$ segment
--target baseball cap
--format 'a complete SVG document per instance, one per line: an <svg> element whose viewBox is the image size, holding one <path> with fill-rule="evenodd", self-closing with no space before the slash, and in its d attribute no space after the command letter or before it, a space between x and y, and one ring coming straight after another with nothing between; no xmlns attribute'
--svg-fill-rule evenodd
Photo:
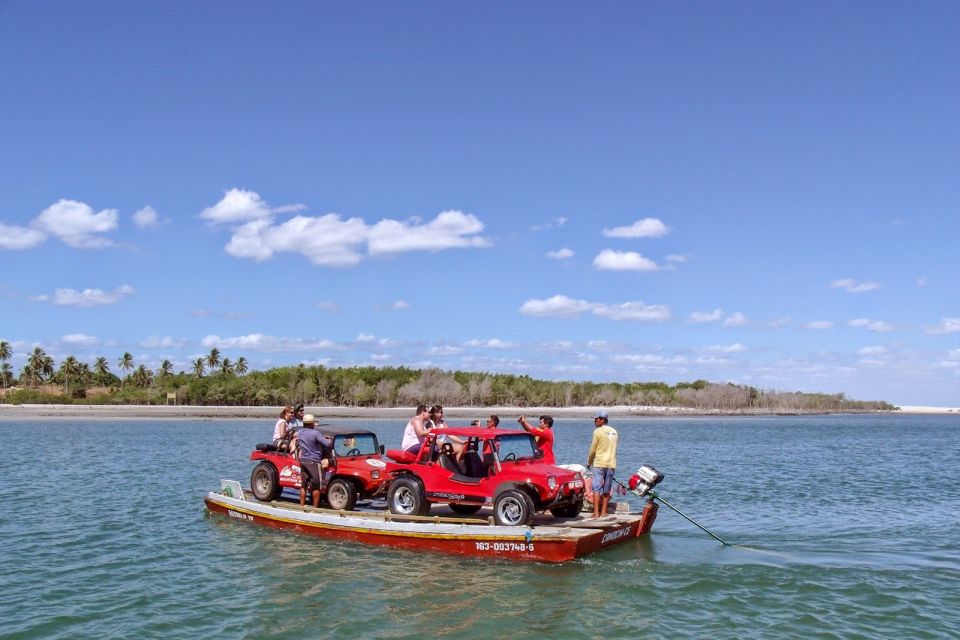
<svg viewBox="0 0 960 640"><path fill-rule="evenodd" d="M595 414L594 419L599 418L608 419L608 414L607 412L602 410L598 410Z"/></svg>

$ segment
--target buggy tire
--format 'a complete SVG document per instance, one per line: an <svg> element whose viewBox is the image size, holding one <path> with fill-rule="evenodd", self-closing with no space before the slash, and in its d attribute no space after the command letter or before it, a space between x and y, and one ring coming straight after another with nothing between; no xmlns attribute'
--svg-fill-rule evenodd
<svg viewBox="0 0 960 640"><path fill-rule="evenodd" d="M582 499L573 503L555 507L550 509L552 515L559 518L570 518L577 517L582 512L584 504Z"/></svg>
<svg viewBox="0 0 960 640"><path fill-rule="evenodd" d="M250 483L252 493L257 500L268 502L275 500L279 497L282 491L282 487L279 483L275 466L269 462L261 461L254 469L251 475Z"/></svg>
<svg viewBox="0 0 960 640"><path fill-rule="evenodd" d="M534 513L534 505L529 495L524 491L517 489L510 489L501 493L496 499L494 505L494 518L497 525L504 526L520 526L529 525L532 521Z"/></svg>
<svg viewBox="0 0 960 640"><path fill-rule="evenodd" d="M341 478L334 478L327 487L326 499L331 508L337 510L349 511L353 509L357 500L357 491L355 485L348 480Z"/></svg>
<svg viewBox="0 0 960 640"><path fill-rule="evenodd" d="M464 504L458 504L452 503L448 505L450 509L456 513L466 515L470 515L478 512L482 507L482 505Z"/></svg>
<svg viewBox="0 0 960 640"><path fill-rule="evenodd" d="M426 515L430 509L430 503L427 501L423 487L419 480L410 476L401 476L392 482L388 491L387 500L389 511L397 515Z"/></svg>

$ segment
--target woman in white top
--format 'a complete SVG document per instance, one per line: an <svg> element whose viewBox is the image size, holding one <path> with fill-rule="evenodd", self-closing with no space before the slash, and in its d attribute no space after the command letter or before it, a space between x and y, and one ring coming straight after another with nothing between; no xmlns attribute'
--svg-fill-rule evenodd
<svg viewBox="0 0 960 640"><path fill-rule="evenodd" d="M449 426L443 419L443 407L439 405L435 405L430 409L429 418L425 424L431 429L445 429ZM462 438L450 435L439 435L436 440L440 445L447 441L452 445L455 457L459 460L462 456L465 447L466 441Z"/></svg>
<svg viewBox="0 0 960 640"><path fill-rule="evenodd" d="M283 408L279 418L275 425L274 434L274 444L284 448L280 450L291 452L295 450L295 446L296 434L293 432L288 445L282 444L287 438L287 434L290 429L287 421L292 419L294 414L293 407L288 405Z"/></svg>

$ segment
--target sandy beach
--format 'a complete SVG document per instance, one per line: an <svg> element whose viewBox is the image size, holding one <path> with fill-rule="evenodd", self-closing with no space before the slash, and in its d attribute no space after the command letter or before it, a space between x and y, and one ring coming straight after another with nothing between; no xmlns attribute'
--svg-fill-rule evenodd
<svg viewBox="0 0 960 640"><path fill-rule="evenodd" d="M138 405L0 404L0 420L47 419L122 419L126 420L191 419L264 419L277 417L280 407L238 406ZM520 415L533 416L548 414L558 418L590 418L597 411L597 407L445 407L446 417L455 422L466 421L494 414L505 420L511 420ZM387 408L308 406L307 411L321 418L407 419L412 413L412 407ZM756 415L771 415L767 412L758 414L709 412L686 408L649 406L615 406L602 408L612 417L643 416ZM959 407L900 406L901 413L922 414L960 414Z"/></svg>

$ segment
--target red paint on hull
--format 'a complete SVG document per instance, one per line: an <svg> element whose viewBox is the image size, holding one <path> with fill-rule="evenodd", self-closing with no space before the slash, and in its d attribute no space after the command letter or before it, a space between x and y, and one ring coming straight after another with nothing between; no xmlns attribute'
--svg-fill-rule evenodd
<svg viewBox="0 0 960 640"><path fill-rule="evenodd" d="M561 563L611 547L648 532L656 516L656 503L648 502L641 515L625 522L590 531L588 535L539 537L534 526L532 539L527 540L522 533L508 536L491 536L478 525L476 536L466 533L453 535L416 532L366 530L361 526L339 526L292 520L290 516L297 512L275 518L234 507L206 498L205 503L209 511L258 525L289 530L337 541L347 541L419 551L425 550L458 555L504 558L514 560ZM555 526L564 527L562 521Z"/></svg>

